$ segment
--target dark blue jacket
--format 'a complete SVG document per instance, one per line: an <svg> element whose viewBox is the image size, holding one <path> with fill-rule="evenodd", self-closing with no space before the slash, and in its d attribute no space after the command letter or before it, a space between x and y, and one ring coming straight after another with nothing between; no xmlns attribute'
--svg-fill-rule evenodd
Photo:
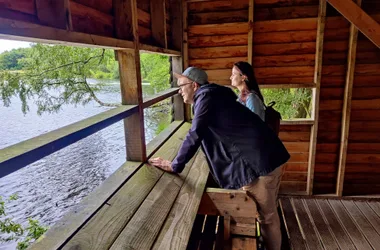
<svg viewBox="0 0 380 250"><path fill-rule="evenodd" d="M245 185L249 184L260 176L266 175L286 162L291 157L281 141L273 131L254 113L237 101L237 97L233 91L229 88L213 84L206 84L196 91L194 99L194 117L192 122L192 126L183 143L176 157L172 163L172 167L175 172L180 173L184 168L186 163L194 156L198 149L202 143L202 148L207 158L210 170L214 178L222 188L233 189L238 189Z"/></svg>

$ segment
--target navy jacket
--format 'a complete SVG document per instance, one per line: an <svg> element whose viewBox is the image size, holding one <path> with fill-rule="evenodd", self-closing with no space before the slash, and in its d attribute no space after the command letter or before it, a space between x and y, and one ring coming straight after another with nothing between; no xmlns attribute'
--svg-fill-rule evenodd
<svg viewBox="0 0 380 250"><path fill-rule="evenodd" d="M191 127L176 157L172 163L172 167L175 172L179 173L184 169L185 165L195 154L201 145L207 159L211 173L216 181L222 188L233 189L238 189L245 185L249 184L260 176L266 175L278 167L287 162L290 156L280 139L277 136L259 117L237 101L237 97L233 91L229 88L213 84L206 84L196 91L194 99L194 116Z"/></svg>

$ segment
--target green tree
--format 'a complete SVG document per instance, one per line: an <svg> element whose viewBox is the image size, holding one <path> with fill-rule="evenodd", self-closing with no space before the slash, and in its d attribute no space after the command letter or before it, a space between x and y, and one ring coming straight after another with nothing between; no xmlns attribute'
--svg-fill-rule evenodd
<svg viewBox="0 0 380 250"><path fill-rule="evenodd" d="M4 233L8 236L4 238L0 237L0 241L6 242L15 240L18 241L17 249L22 250L26 249L32 242L36 240L40 237L46 232L48 228L40 225L38 221L28 218L28 226L24 227L21 224L17 223L11 218L7 215L6 210L6 203L13 201L18 199L17 194L15 194L10 196L6 201L0 195L0 232Z"/></svg>
<svg viewBox="0 0 380 250"><path fill-rule="evenodd" d="M44 45L40 44L34 44L27 52L26 56L18 61L22 64L23 72L14 72L4 71L0 72L0 88L1 98L5 106L10 105L10 97L18 95L22 102L22 110L25 114L29 109L27 100L33 98L38 107L38 113L59 111L64 104L85 104L93 100L104 106L116 106L119 104L113 104L105 103L97 98L96 93L102 88L102 84L89 84L88 80L103 64L107 65L101 68L105 73L112 74L115 62L113 51L109 50L88 48Z"/></svg>
<svg viewBox="0 0 380 250"><path fill-rule="evenodd" d="M261 90L265 100L266 105L272 101L276 101L275 109L281 113L283 119L302 118L310 118L311 106L311 102L312 90L304 88L292 88L288 89L282 88L284 89L263 89Z"/></svg>
<svg viewBox="0 0 380 250"><path fill-rule="evenodd" d="M145 53L140 53L141 68L141 72L143 80L148 82L154 87L156 92L162 91L170 87L170 78L169 69L170 65L169 61L169 57L164 55Z"/></svg>
<svg viewBox="0 0 380 250"><path fill-rule="evenodd" d="M19 62L19 60L25 57L28 50L28 48L21 48L17 49L13 49L10 51L6 51L0 54L0 70L20 70L22 69L22 65Z"/></svg>

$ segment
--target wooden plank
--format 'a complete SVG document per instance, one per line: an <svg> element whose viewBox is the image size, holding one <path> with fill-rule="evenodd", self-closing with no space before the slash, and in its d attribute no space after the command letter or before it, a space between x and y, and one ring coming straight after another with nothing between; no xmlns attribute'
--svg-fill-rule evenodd
<svg viewBox="0 0 380 250"><path fill-rule="evenodd" d="M151 20L152 34L153 38L158 45L163 48L167 48L167 43L166 22L166 16L165 5L165 1L159 0L150 0L150 8Z"/></svg>
<svg viewBox="0 0 380 250"><path fill-rule="evenodd" d="M285 171L282 176L282 181L295 181L306 182L307 180L307 171L300 172L290 171L292 172L286 171Z"/></svg>
<svg viewBox="0 0 380 250"><path fill-rule="evenodd" d="M253 31L254 25L254 0L249 0L248 20L249 25L248 38L248 63L250 63L253 67L253 39L254 29Z"/></svg>
<svg viewBox="0 0 380 250"><path fill-rule="evenodd" d="M233 36L227 35L223 35L201 36L193 36L189 37L188 42L188 46L191 48L210 47L231 46L246 45L248 41L247 39L247 35L245 34L238 34Z"/></svg>
<svg viewBox="0 0 380 250"><path fill-rule="evenodd" d="M72 23L73 30L80 32L91 34L96 34L105 36L109 37L113 37L114 33L114 20L113 16L109 15L97 10L78 3L71 1L70 4L70 8Z"/></svg>
<svg viewBox="0 0 380 250"><path fill-rule="evenodd" d="M256 243L256 239L254 238L244 237L232 237L231 242L232 250L243 250L241 249L248 250L256 250L257 248Z"/></svg>
<svg viewBox="0 0 380 250"><path fill-rule="evenodd" d="M58 129L19 143L0 150L0 177L7 175L38 160L80 140L129 116L136 112L136 106L130 105L126 105L106 111L86 119Z"/></svg>
<svg viewBox="0 0 380 250"><path fill-rule="evenodd" d="M376 212L372 210L368 203L365 201L354 201L355 205L359 208L362 213L367 219L371 224L378 234L380 233L380 218L376 213Z"/></svg>
<svg viewBox="0 0 380 250"><path fill-rule="evenodd" d="M373 248L376 249L380 248L380 235L376 232L372 226L362 213L360 211L353 201L345 200L341 201L348 211L355 222L357 226L361 231Z"/></svg>
<svg viewBox="0 0 380 250"><path fill-rule="evenodd" d="M330 225L325 223L325 219L314 200L315 199L306 199L305 198L304 203L306 205L306 209L310 215L310 216L314 223L314 225L318 232L320 236L321 242L322 242L325 249L338 249L338 246L331 232L332 230L330 227Z"/></svg>
<svg viewBox="0 0 380 250"><path fill-rule="evenodd" d="M361 233L354 223L341 202L342 201L330 199L329 202L331 206L335 212L336 216L339 218L340 222L344 227L346 231L349 235L352 241L358 249L372 249L365 238Z"/></svg>
<svg viewBox="0 0 380 250"><path fill-rule="evenodd" d="M82 248L83 249L108 249L118 236L125 226L135 213L164 173L164 171L148 165L143 165L114 195L107 200L102 201L106 203L100 209L84 226L79 232L78 231L62 249ZM180 138L184 138L191 124L185 124L163 145L153 157L163 157L170 160L174 158L182 142ZM188 165L192 164L192 160Z"/></svg>
<svg viewBox="0 0 380 250"><path fill-rule="evenodd" d="M380 154L359 154L355 153L357 154L348 154L347 157L347 163L380 163Z"/></svg>
<svg viewBox="0 0 380 250"><path fill-rule="evenodd" d="M216 228L217 216L210 215L206 215L206 220L204 226L204 228L200 243L199 250L206 250L213 249L214 242L216 237L215 230L216 232Z"/></svg>
<svg viewBox="0 0 380 250"><path fill-rule="evenodd" d="M380 47L380 24L378 23L370 16L365 12L356 4L352 1L332 0L328 0L331 5L335 8L352 23L369 39L378 47Z"/></svg>
<svg viewBox="0 0 380 250"><path fill-rule="evenodd" d="M100 207L104 205L107 200L125 183L130 179L133 174L138 171L143 164L140 162L126 162L109 177L96 189L79 203L73 207L69 213L68 213L51 228L47 232L44 237L32 245L30 249L59 249L65 242L69 238L84 224L98 211ZM153 152L160 143L152 141L147 146L149 152ZM184 136L190 125L184 125L186 129L182 131L182 135L179 131L178 136ZM168 146L161 148L159 154L163 154L164 152L169 150ZM168 138L160 138L164 141Z"/></svg>
<svg viewBox="0 0 380 250"><path fill-rule="evenodd" d="M140 51L142 52L149 53L160 54L168 56L179 57L181 54L181 52L176 50L168 49L163 48L150 45L140 43L139 48Z"/></svg>
<svg viewBox="0 0 380 250"><path fill-rule="evenodd" d="M127 2L120 0L113 0L114 10L115 33L117 38L131 40L138 44L139 43L138 38L138 33L137 8L135 4L135 1ZM136 47L136 44L133 45Z"/></svg>
<svg viewBox="0 0 380 250"><path fill-rule="evenodd" d="M317 232L318 231L315 227L314 222L309 216L304 206L303 201L302 199L293 198L292 201L293 201L294 209L296 212L298 222L302 230L305 237L306 243L309 247L311 249L324 249L320 241L319 236Z"/></svg>
<svg viewBox="0 0 380 250"><path fill-rule="evenodd" d="M170 173L164 173L164 174L144 201L115 241L110 249L150 249L154 243L156 238L178 194L190 169L193 165L194 159L196 160L197 156L195 156L182 173L178 175L174 175ZM197 165L202 163L197 161ZM205 160L201 157L201 161Z"/></svg>
<svg viewBox="0 0 380 250"><path fill-rule="evenodd" d="M289 152L308 152L309 150L309 142L284 142L284 145Z"/></svg>
<svg viewBox="0 0 380 250"><path fill-rule="evenodd" d="M317 5L319 1L315 0L256 0L256 4L260 6L261 7L270 7L279 6L283 7L288 6L294 6L313 5Z"/></svg>
<svg viewBox="0 0 380 250"><path fill-rule="evenodd" d="M285 173L287 171L298 171L307 172L308 166L307 162L303 163L288 163L284 164L284 169Z"/></svg>
<svg viewBox="0 0 380 250"><path fill-rule="evenodd" d="M380 126L380 122L378 121L353 121L352 123L351 121L350 131L355 132L364 132L362 131L371 132L376 132L379 130Z"/></svg>
<svg viewBox="0 0 380 250"><path fill-rule="evenodd" d="M316 49L316 43L314 42L306 42L304 43L299 43L277 44L265 44L255 45L254 48L254 55L257 56L261 56L282 55L299 55L315 53Z"/></svg>
<svg viewBox="0 0 380 250"><path fill-rule="evenodd" d="M37 16L16 11L10 9L0 8L0 17L5 18L22 21L30 23L39 23Z"/></svg>
<svg viewBox="0 0 380 250"><path fill-rule="evenodd" d="M231 69L236 62L241 61L247 61L247 57L232 57L228 58L224 58L206 59L193 59L189 60L189 65L201 68L205 70L214 69L224 69L228 68Z"/></svg>
<svg viewBox="0 0 380 250"><path fill-rule="evenodd" d="M306 195L306 182L294 181L281 181L279 193L282 194L296 194L301 193L304 195Z"/></svg>
<svg viewBox="0 0 380 250"><path fill-rule="evenodd" d="M37 16L41 24L57 28L63 29L67 29L69 26L69 22L68 18L70 18L69 5L69 0L50 1L48 0L35 0Z"/></svg>
<svg viewBox="0 0 380 250"><path fill-rule="evenodd" d="M287 141L292 142L309 142L310 140L310 132L281 132L280 130L279 136L282 141L287 142Z"/></svg>
<svg viewBox="0 0 380 250"><path fill-rule="evenodd" d="M151 157L173 134L182 126L183 122L183 119L182 121L174 121L170 123L167 127L151 140L147 146L147 158Z"/></svg>
<svg viewBox="0 0 380 250"><path fill-rule="evenodd" d="M185 181L185 183L182 187L170 212L162 228L159 233L154 245L152 249L160 249L164 250L173 249L173 250L180 249L186 249L188 242L191 243L189 240L193 223L197 215L197 212L206 183L209 171L204 154L200 151ZM201 228L196 228L195 230L201 230Z"/></svg>
<svg viewBox="0 0 380 250"><path fill-rule="evenodd" d="M359 86L361 87L356 88L352 95L352 98L355 100L375 99L376 99L380 97L380 87L365 87Z"/></svg>
<svg viewBox="0 0 380 250"><path fill-rule="evenodd" d="M183 29L183 45L182 49L183 55L183 69L185 69L189 67L190 50L189 51L188 40L189 36L188 23L188 5L186 1L182 1L183 7L182 17ZM184 104L185 106L184 111L184 115L185 121L192 121L191 108L189 104Z"/></svg>
<svg viewBox="0 0 380 250"><path fill-rule="evenodd" d="M352 110L351 112L352 116L351 121L379 121L380 119L380 112L376 112L376 110Z"/></svg>
<svg viewBox="0 0 380 250"><path fill-rule="evenodd" d="M231 230L231 217L228 215L224 215L226 216L220 217L218 218L223 218L223 233L224 239L225 241L229 241L230 240Z"/></svg>
<svg viewBox="0 0 380 250"><path fill-rule="evenodd" d="M348 147L348 152L349 154L358 153L369 153L367 154L374 153L380 153L380 143L353 143L351 142Z"/></svg>
<svg viewBox="0 0 380 250"><path fill-rule="evenodd" d="M113 7L113 5L112 0L70 0L81 4L98 10L104 13L112 15Z"/></svg>
<svg viewBox="0 0 380 250"><path fill-rule="evenodd" d="M294 162L308 162L308 154L309 156L308 152L295 153L293 152L289 154L291 155L289 161L289 162L293 163Z"/></svg>
<svg viewBox="0 0 380 250"><path fill-rule="evenodd" d="M331 231L335 236L335 238L339 245L341 249L356 249L353 244L350 238L342 227L334 213L327 200L319 200L319 198L316 202L320 208L322 213L323 213L326 220L326 223L330 226L331 230Z"/></svg>
<svg viewBox="0 0 380 250"><path fill-rule="evenodd" d="M292 248L293 249L297 250L298 249L307 249L307 245L304 239L295 215L295 212L291 203L291 200L288 198L281 198L279 202L280 202L280 206L284 220L285 225Z"/></svg>
<svg viewBox="0 0 380 250"><path fill-rule="evenodd" d="M310 144L309 159L309 165L307 187L307 191L310 196L313 192L314 174L315 162L316 152L316 148L318 131L319 111L319 102L321 83L323 58L324 34L326 18L326 0L321 0L319 4L318 23L317 29L316 50L315 62L314 81L316 83L316 87L313 91L313 98L312 102L313 104L312 117L315 122L311 130Z"/></svg>

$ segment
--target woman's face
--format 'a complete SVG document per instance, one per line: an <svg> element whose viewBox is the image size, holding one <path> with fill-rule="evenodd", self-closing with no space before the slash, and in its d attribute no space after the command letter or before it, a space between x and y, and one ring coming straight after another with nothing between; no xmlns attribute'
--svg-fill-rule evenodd
<svg viewBox="0 0 380 250"><path fill-rule="evenodd" d="M240 85L245 84L244 79L244 78L241 74L239 70L238 70L236 66L233 66L232 70L232 74L230 78L231 82L231 85L235 87L242 86Z"/></svg>

